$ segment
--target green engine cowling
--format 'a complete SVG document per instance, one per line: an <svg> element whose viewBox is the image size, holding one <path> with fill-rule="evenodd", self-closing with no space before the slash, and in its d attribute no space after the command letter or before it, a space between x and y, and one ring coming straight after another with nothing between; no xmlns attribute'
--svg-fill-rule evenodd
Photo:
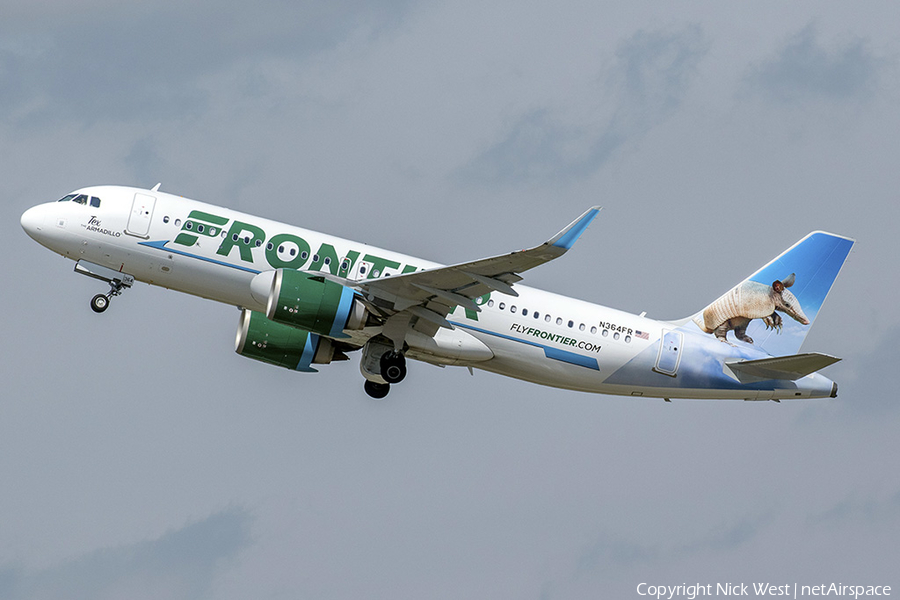
<svg viewBox="0 0 900 600"><path fill-rule="evenodd" d="M354 330L363 328L366 316L366 310L356 297L352 289L318 275L287 269L278 269L275 273L268 299L266 316L272 321L333 338L344 338L348 336L342 332L346 329Z"/></svg>
<svg viewBox="0 0 900 600"><path fill-rule="evenodd" d="M236 341L235 350L239 355L289 369L306 372L317 372L310 364L329 364L333 358L335 353L330 340L305 330L271 321L261 313L243 309L241 315Z"/></svg>

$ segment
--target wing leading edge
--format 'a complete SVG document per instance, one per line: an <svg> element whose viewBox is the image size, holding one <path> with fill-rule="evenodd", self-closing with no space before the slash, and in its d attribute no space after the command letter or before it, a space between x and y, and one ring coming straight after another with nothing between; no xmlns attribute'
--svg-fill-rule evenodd
<svg viewBox="0 0 900 600"><path fill-rule="evenodd" d="M419 319L418 330L432 336L439 327L453 328L445 317L457 306L477 312L481 310L475 299L494 291L514 296L518 295L513 288L514 284L522 280L521 273L557 258L569 250L598 214L601 207L593 206L545 243L531 248L469 262L372 280L355 281L353 286L361 292L388 317L404 312Z"/></svg>

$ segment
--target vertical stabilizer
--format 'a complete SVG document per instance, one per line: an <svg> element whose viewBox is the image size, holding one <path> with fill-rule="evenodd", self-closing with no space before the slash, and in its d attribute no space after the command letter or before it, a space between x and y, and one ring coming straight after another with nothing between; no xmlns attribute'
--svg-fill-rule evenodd
<svg viewBox="0 0 900 600"><path fill-rule="evenodd" d="M811 233L691 318L692 322L704 332L733 344L749 344L774 356L782 356L798 352L824 301L847 257L854 243L852 239L829 233L819 231Z"/></svg>

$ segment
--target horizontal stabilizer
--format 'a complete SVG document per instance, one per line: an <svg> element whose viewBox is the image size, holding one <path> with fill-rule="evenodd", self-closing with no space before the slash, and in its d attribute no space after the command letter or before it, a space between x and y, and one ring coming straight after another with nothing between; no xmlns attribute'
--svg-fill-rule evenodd
<svg viewBox="0 0 900 600"><path fill-rule="evenodd" d="M819 353L804 353L792 355L754 360L732 361L726 361L725 368L742 383L747 383L764 380L798 380L842 359Z"/></svg>

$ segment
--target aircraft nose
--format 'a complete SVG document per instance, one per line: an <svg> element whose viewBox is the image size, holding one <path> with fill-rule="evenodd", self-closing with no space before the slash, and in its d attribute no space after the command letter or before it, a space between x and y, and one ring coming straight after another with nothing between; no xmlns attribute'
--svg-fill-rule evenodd
<svg viewBox="0 0 900 600"><path fill-rule="evenodd" d="M25 211L22 215L20 221L23 228L28 235L33 238L38 235L44 225L44 215L40 206L35 206Z"/></svg>

